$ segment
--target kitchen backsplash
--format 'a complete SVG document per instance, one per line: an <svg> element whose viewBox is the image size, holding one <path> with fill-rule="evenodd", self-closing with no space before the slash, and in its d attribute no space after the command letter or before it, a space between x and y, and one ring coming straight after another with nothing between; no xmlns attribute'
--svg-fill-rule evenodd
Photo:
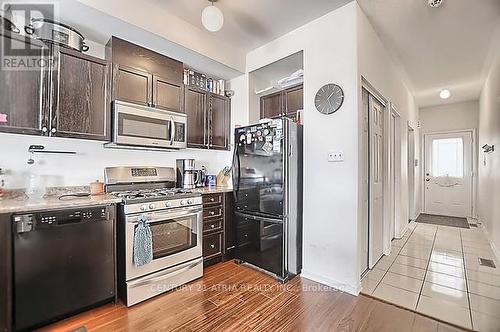
<svg viewBox="0 0 500 332"><path fill-rule="evenodd" d="M91 182L97 180L103 181L103 169L108 166L136 165L143 166L166 166L175 167L175 159L186 158L192 158L196 160L196 167L206 166L209 174L216 174L226 166L231 165L232 153L228 151L210 151L191 149L165 152L116 149L104 148L102 142L71 139L43 137L8 134L0 134L0 166L5 172L6 189L21 188L26 187L28 175L32 173L42 176L45 186L53 187L58 186L71 186L86 185ZM33 144L45 145L46 150L56 150L75 151L77 154L34 154L35 163L31 165L26 164L29 158L28 147Z"/></svg>

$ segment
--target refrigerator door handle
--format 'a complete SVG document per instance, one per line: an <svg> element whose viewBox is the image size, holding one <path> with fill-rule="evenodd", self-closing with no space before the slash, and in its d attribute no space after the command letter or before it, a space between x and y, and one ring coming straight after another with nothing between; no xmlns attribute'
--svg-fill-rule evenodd
<svg viewBox="0 0 500 332"><path fill-rule="evenodd" d="M233 169L232 173L233 185L233 194L236 202L237 200L237 194L239 190L240 174L240 164L238 150L238 145L236 142L235 147L235 149L233 155Z"/></svg>

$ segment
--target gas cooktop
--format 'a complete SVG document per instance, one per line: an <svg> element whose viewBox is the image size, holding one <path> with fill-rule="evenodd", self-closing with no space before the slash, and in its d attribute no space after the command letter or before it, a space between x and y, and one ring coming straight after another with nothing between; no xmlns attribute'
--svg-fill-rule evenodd
<svg viewBox="0 0 500 332"><path fill-rule="evenodd" d="M158 200L173 199L190 197L199 195L199 193L195 191L186 189L174 188L162 188L158 189L149 189L139 190L121 191L111 192L111 194L119 198L123 199L125 203L134 203L142 201L149 201Z"/></svg>

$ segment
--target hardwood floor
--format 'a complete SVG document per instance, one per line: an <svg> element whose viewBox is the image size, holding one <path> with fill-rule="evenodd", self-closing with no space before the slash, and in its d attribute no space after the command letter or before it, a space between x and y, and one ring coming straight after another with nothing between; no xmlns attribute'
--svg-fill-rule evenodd
<svg viewBox="0 0 500 332"><path fill-rule="evenodd" d="M174 291L169 292L129 308L121 304L109 304L45 327L42 331L72 331L77 329L93 331L253 331L385 331L461 331L450 326L401 308L361 295L356 297L297 276L286 284L282 285L270 277L249 267L237 265L232 262L225 262L207 268L204 272L204 277Z"/></svg>

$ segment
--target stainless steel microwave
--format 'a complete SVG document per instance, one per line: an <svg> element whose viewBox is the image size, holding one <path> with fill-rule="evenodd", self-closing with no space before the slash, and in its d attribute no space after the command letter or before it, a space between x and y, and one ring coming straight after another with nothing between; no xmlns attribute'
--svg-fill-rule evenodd
<svg viewBox="0 0 500 332"><path fill-rule="evenodd" d="M187 115L180 113L172 112L121 101L114 101L113 108L113 143L117 145L128 145L144 147L154 147L161 148L182 149L187 147Z"/></svg>

